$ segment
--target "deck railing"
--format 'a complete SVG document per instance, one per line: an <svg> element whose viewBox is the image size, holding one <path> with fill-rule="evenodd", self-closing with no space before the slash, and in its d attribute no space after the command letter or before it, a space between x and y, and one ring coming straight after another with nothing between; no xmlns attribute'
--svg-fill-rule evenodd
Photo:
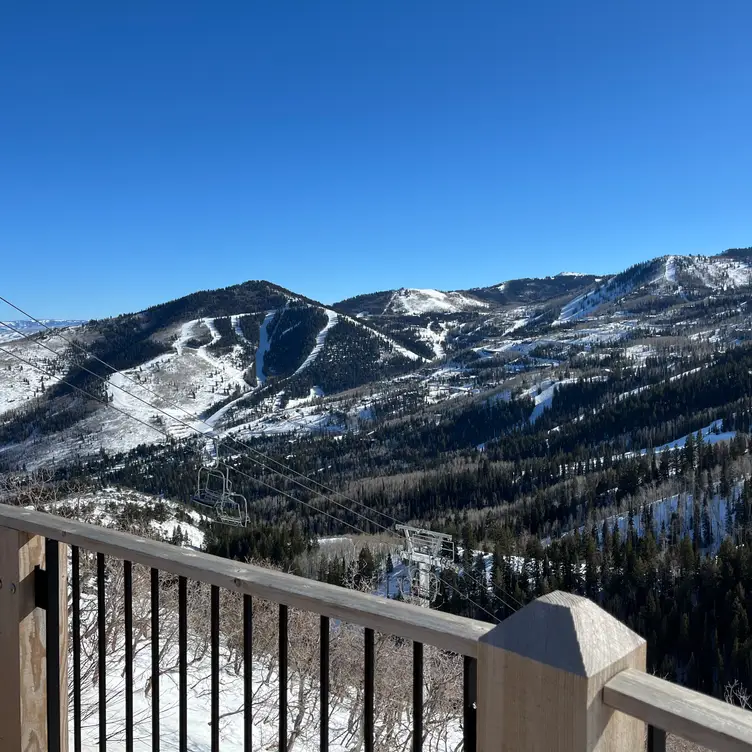
<svg viewBox="0 0 752 752"><path fill-rule="evenodd" d="M288 608L305 610L320 615L320 750L329 747L329 652L330 618L364 627L363 658L363 749L374 750L374 678L378 667L373 646L376 631L413 642L411 747L416 752L423 747L423 644L464 656L463 739L465 752L628 751L665 749L667 731L717 751L752 750L752 713L700 694L645 673L646 642L586 598L556 592L540 598L497 626L414 606L35 511L0 504L0 752L68 752L68 648L71 644L74 752L81 750L80 551L95 554L98 619L99 751L108 749L105 638L105 557L123 561L123 626L125 637L125 752L133 750L133 662L132 565L137 564L151 568L151 670L152 750L160 750L159 572L178 577L179 750L190 750L186 676L187 608L186 587L189 579L210 585L211 715L211 749L220 750L219 706L220 588L242 595L244 666L251 666L253 597L275 602L279 609L279 750L287 752L287 702ZM250 671L245 671L244 749L251 750ZM68 587L68 545L70 549L70 593ZM72 610L69 635L68 603Z"/></svg>

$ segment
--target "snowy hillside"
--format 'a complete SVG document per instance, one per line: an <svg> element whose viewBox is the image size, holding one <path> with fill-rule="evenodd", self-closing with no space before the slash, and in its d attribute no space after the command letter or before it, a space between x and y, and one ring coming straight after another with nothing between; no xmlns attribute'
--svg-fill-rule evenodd
<svg viewBox="0 0 752 752"><path fill-rule="evenodd" d="M384 309L383 314L409 316L430 313L456 313L466 311L480 310L488 307L488 303L459 292L444 292L432 289L419 289L403 288L394 292L393 296Z"/></svg>
<svg viewBox="0 0 752 752"><path fill-rule="evenodd" d="M692 286L705 287L715 291L721 291L749 287L752 282L752 268L748 262L735 259L720 257L707 257L695 256L683 257L671 256L669 261L674 268L673 275L676 281L685 286Z"/></svg>

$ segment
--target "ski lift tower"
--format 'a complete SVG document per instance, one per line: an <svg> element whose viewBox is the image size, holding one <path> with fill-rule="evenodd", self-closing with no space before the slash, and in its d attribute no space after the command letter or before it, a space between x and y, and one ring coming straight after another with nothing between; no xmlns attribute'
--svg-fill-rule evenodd
<svg viewBox="0 0 752 752"><path fill-rule="evenodd" d="M438 594L438 582L434 569L453 566L455 549L452 536L446 534L401 524L397 524L395 529L405 535L405 547L403 551L403 558L407 563L411 579L411 595L415 597L420 604L428 607Z"/></svg>

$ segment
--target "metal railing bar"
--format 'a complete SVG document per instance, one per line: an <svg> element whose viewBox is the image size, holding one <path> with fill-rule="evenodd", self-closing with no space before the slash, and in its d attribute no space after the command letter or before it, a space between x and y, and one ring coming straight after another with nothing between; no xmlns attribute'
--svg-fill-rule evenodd
<svg viewBox="0 0 752 752"><path fill-rule="evenodd" d="M82 712L81 703L81 629L80 606L80 549L76 546L71 547L72 631L73 677L73 716L74 752L81 752L82 748L81 725Z"/></svg>
<svg viewBox="0 0 752 752"><path fill-rule="evenodd" d="M364 632L364 721L364 746L365 752L373 752L374 748L374 702L375 656L374 630L366 628Z"/></svg>
<svg viewBox="0 0 752 752"><path fill-rule="evenodd" d="M124 600L125 652L125 680L126 752L133 752L134 739L133 676L133 602L132 579L132 563L127 560L123 562L124 574Z"/></svg>
<svg viewBox="0 0 752 752"><path fill-rule="evenodd" d="M159 752L160 746L160 714L159 665L160 648L159 637L160 628L159 611L159 570L152 568L150 573L151 585L151 673L152 725L152 752Z"/></svg>
<svg viewBox="0 0 752 752"><path fill-rule="evenodd" d="M422 752L423 730L423 707L424 703L423 690L423 644L415 641L413 644L413 741L412 748L413 752Z"/></svg>
<svg viewBox="0 0 752 752"><path fill-rule="evenodd" d="M220 733L219 724L219 623L220 612L219 588L212 584L211 589L211 604L210 608L211 628L210 640L211 644L211 752L219 752Z"/></svg>
<svg viewBox="0 0 752 752"><path fill-rule="evenodd" d="M477 659L465 656L463 668L463 752L475 752L477 744L477 730L476 726L477 720Z"/></svg>
<svg viewBox="0 0 752 752"><path fill-rule="evenodd" d="M48 752L60 752L61 748L60 677L60 576L59 545L56 540L48 538L45 541L45 564L47 588L47 595L45 625L46 651L47 695L46 701L47 721Z"/></svg>
<svg viewBox="0 0 752 752"><path fill-rule="evenodd" d="M103 553L97 553L97 609L98 657L98 702L99 748L100 752L106 752L107 745L106 686L106 618L105 585L105 557Z"/></svg>
<svg viewBox="0 0 752 752"><path fill-rule="evenodd" d="M252 731L253 725L252 704L253 690L252 686L253 636L253 608L252 597L244 594L243 601L243 631L244 677L244 752L252 752Z"/></svg>
<svg viewBox="0 0 752 752"><path fill-rule="evenodd" d="M648 731L647 748L648 752L666 752L666 732L663 730L649 724Z"/></svg>
<svg viewBox="0 0 752 752"><path fill-rule="evenodd" d="M329 746L329 704L330 682L330 621L328 617L321 615L320 620L320 752L328 752Z"/></svg>
<svg viewBox="0 0 752 752"><path fill-rule="evenodd" d="M289 614L287 605L279 605L279 746L279 752L287 752L287 724L288 660L288 626Z"/></svg>
<svg viewBox="0 0 752 752"><path fill-rule="evenodd" d="M187 579L179 576L178 585L178 623L179 700L179 752L188 752L187 723Z"/></svg>

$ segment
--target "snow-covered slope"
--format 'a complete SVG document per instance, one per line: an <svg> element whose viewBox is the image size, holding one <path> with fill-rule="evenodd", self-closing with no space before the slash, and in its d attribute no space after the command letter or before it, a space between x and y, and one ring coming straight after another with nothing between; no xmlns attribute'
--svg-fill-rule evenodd
<svg viewBox="0 0 752 752"><path fill-rule="evenodd" d="M463 293L455 292L444 292L432 289L422 289L402 288L394 293L383 313L394 315L419 315L427 313L456 313L465 311L480 310L487 308L489 304Z"/></svg>
<svg viewBox="0 0 752 752"><path fill-rule="evenodd" d="M695 285L718 291L747 287L752 283L752 268L746 261L723 257L704 257L700 256L678 257L674 256L669 258L676 270L675 279L685 286Z"/></svg>
<svg viewBox="0 0 752 752"><path fill-rule="evenodd" d="M206 520L199 512L180 503L133 490L108 487L94 491L88 491L51 502L42 504L38 507L50 513L73 517L81 521L109 528L133 532L160 541L173 542L180 545L201 549L205 540L202 525Z"/></svg>
<svg viewBox="0 0 752 752"><path fill-rule="evenodd" d="M41 397L64 376L68 363L65 354L67 343L50 333L38 333L36 341L26 342L17 340L4 343L3 347L7 352L0 352L0 415L9 410L16 410L35 398ZM18 356L29 363L22 362L13 356Z"/></svg>

